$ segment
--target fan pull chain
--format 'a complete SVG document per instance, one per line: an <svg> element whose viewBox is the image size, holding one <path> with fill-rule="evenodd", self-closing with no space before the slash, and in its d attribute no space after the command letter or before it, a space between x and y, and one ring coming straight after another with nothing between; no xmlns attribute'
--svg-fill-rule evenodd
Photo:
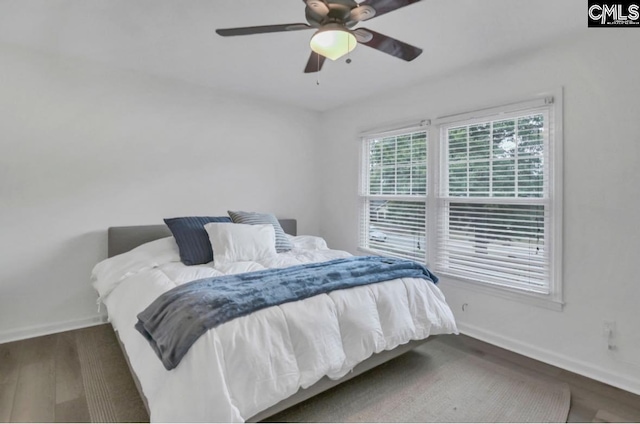
<svg viewBox="0 0 640 424"><path fill-rule="evenodd" d="M349 64L352 62L351 58L350 39L351 38L347 37L347 56L346 63Z"/></svg>
<svg viewBox="0 0 640 424"><path fill-rule="evenodd" d="M317 67L316 74L317 78L316 83L318 87L320 84L320 77L319 79L320 73L320 55L318 54L316 54L317 58Z"/></svg>

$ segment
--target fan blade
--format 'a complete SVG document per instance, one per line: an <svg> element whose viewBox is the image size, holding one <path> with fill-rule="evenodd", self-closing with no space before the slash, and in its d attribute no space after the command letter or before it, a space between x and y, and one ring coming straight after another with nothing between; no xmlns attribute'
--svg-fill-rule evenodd
<svg viewBox="0 0 640 424"><path fill-rule="evenodd" d="M326 59L325 57L314 52L312 52L305 68L304 73L314 73L320 71Z"/></svg>
<svg viewBox="0 0 640 424"><path fill-rule="evenodd" d="M378 50L406 61L411 61L418 57L422 53L422 49L408 44L398 40L365 28L360 28L356 31L360 33L358 38L365 36L364 31L365 31L371 34L371 39L366 42L361 42L361 44L365 45Z"/></svg>
<svg viewBox="0 0 640 424"><path fill-rule="evenodd" d="M301 23L297 23L293 24L270 25L262 26L244 27L221 29L217 29L216 33L222 36L234 36L281 32L311 29L312 27L307 24Z"/></svg>
<svg viewBox="0 0 640 424"><path fill-rule="evenodd" d="M375 17L377 17L393 11L420 1L421 0L366 0L360 3L362 5L367 5L373 7L375 10Z"/></svg>

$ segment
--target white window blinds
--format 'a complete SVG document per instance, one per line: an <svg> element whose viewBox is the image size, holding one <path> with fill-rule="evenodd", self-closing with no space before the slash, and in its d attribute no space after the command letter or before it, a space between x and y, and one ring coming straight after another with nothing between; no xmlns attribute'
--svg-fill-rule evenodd
<svg viewBox="0 0 640 424"><path fill-rule="evenodd" d="M553 97L537 97L526 101L438 118L433 126L421 126L362 136L360 202L361 208L359 248L370 253L396 256L428 264L444 281L474 287L485 291L533 301L556 309L562 302L562 91L556 91Z"/></svg>
<svg viewBox="0 0 640 424"><path fill-rule="evenodd" d="M551 274L551 261L550 250L552 221L550 187L550 141L551 127L549 106L517 113L453 123L441 126L441 168L438 213L439 211L436 257L436 270L447 275L474 282L480 282L541 293L549 293Z"/></svg>
<svg viewBox="0 0 640 424"><path fill-rule="evenodd" d="M425 238L426 216L427 158L427 134L424 128L420 127L398 131L393 135L380 136L372 135L363 138L363 146L361 180L361 210L360 247L372 252L410 259L424 263L426 255Z"/></svg>

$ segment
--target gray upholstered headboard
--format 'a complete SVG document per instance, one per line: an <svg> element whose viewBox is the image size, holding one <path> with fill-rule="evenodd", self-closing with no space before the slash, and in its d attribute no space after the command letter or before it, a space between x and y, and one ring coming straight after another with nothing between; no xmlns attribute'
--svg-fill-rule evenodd
<svg viewBox="0 0 640 424"><path fill-rule="evenodd" d="M128 226L118 227L112 227L108 228L108 258L128 251L145 243L172 235L170 231L166 225L163 224L159 225ZM279 221L284 231L288 234L293 235L297 235L297 220L293 219L280 219Z"/></svg>

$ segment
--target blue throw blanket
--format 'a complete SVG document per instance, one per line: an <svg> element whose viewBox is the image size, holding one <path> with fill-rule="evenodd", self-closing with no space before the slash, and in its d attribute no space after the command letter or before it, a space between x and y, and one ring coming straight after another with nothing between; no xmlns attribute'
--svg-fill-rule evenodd
<svg viewBox="0 0 640 424"><path fill-rule="evenodd" d="M147 339L167 370L175 368L190 348L207 330L236 318L244 316L261 309L303 299L328 292L400 278L421 278L437 284L438 278L422 265L412 261L372 256L339 259L320 263L305 264L281 269L270 269L247 273L202 279L176 287L159 296L149 307L139 314L136 329Z"/></svg>

